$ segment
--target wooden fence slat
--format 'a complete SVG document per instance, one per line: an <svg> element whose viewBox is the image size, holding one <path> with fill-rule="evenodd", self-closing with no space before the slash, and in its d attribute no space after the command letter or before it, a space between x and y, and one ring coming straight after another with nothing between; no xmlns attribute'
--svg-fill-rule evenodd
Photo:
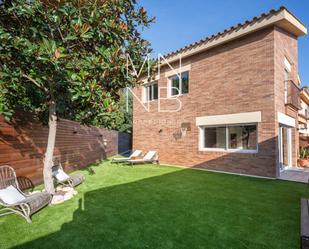
<svg viewBox="0 0 309 249"><path fill-rule="evenodd" d="M84 126L76 122L68 120L60 119L57 126L57 133L56 140L55 155L60 158L63 164L69 171L85 167L90 164L107 157L130 149L130 142L131 138L130 134L126 134L107 129L88 126ZM7 164L11 165L16 171L18 176L22 176L27 177L32 180L34 184L42 183L42 176L43 160L48 134L48 126L41 125L31 114L19 113L13 121L8 124L0 114L0 165ZM104 146L104 140L107 140L107 147ZM121 141L117 140L121 137Z"/></svg>

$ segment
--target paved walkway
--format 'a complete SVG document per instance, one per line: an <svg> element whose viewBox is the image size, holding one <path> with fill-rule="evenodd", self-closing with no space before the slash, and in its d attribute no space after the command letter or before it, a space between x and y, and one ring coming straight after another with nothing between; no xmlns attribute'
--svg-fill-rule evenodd
<svg viewBox="0 0 309 249"><path fill-rule="evenodd" d="M305 183L308 183L309 181L309 168L301 169L303 168L298 168L296 169L291 169L285 170L282 172L281 173L279 179L293 181Z"/></svg>

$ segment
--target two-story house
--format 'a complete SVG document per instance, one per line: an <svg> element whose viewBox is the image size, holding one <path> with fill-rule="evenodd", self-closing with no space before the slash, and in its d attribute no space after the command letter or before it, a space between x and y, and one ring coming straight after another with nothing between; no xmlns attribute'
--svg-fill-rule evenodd
<svg viewBox="0 0 309 249"><path fill-rule="evenodd" d="M299 99L298 54L298 37L306 35L307 29L287 8L282 7L237 25L166 55L161 61L159 72L152 81L144 83L134 89L135 94L149 107L149 112L135 97L133 105L133 148L145 150L157 150L161 163L202 168L217 171L268 177L279 177L282 171L296 166L299 146L298 121Z"/></svg>

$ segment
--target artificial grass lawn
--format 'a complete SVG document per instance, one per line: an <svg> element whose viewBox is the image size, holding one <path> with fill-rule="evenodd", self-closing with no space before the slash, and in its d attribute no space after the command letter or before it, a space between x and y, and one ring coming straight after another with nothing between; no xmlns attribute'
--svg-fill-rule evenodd
<svg viewBox="0 0 309 249"><path fill-rule="evenodd" d="M29 224L16 214L0 218L0 248L53 248L126 248L130 249L149 248L160 248L164 249L175 248L238 248L277 248L292 249L299 248L300 206L300 197L309 197L309 188L304 184L273 180L267 180L172 167L151 165L132 166L113 165L106 161L97 166L92 166L81 172L86 175L86 182L77 188L79 193L75 198L56 206L49 206L33 216L33 223Z"/></svg>

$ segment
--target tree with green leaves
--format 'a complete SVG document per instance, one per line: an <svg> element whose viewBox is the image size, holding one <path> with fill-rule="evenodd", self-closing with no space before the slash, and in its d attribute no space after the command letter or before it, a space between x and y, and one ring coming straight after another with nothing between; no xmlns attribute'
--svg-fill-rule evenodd
<svg viewBox="0 0 309 249"><path fill-rule="evenodd" d="M113 117L118 99L120 90L136 83L136 79L126 72L126 54L130 55L134 65L142 65L145 55L150 52L149 43L141 37L140 31L154 20L148 17L147 12L134 0L76 0L45 2L37 0L1 0L0 5L0 111L8 120L12 117L16 108L36 113L42 121L48 120L49 131L43 171L46 192L53 194L54 190L51 171L57 128L57 117L69 118L86 124L105 125L111 120L117 123L117 117Z"/></svg>

